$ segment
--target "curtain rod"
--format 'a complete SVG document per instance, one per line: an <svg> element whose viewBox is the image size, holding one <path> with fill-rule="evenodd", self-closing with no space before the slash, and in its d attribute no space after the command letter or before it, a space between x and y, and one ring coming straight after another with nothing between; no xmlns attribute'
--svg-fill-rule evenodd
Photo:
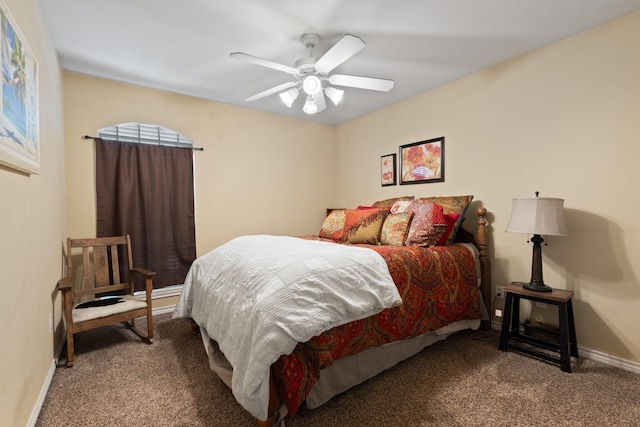
<svg viewBox="0 0 640 427"><path fill-rule="evenodd" d="M178 148L182 148L191 149L195 151L204 151L204 148L200 147L191 147L177 146L173 146L171 147ZM83 138L84 139L88 140L89 139L95 140L98 139L103 139L99 137L90 136L88 135L84 135ZM170 145L162 144L158 144L156 145L167 146L172 146Z"/></svg>

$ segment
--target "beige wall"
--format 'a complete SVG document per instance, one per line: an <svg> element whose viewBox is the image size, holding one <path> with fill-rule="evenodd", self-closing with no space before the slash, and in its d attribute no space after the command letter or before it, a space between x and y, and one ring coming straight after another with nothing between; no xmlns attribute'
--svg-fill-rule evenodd
<svg viewBox="0 0 640 427"><path fill-rule="evenodd" d="M0 314L0 347L0 426L26 426L53 364L54 344L53 333L49 332L49 314L53 313L60 318L60 301L53 289L62 272L62 242L64 234L65 209L64 200L64 174L61 78L55 51L47 36L47 32L37 0L3 0L17 24L38 62L41 168L40 174L28 176L0 166L0 268L3 305Z"/></svg>
<svg viewBox="0 0 640 427"><path fill-rule="evenodd" d="M544 278L549 285L573 290L579 344L600 352L640 363L640 335L636 332L640 299L640 231L638 227L640 170L637 164L640 154L640 14L635 14L587 32L340 126L336 138L336 204L349 206L394 196L413 194L418 196L460 194L471 194L491 211L493 286L530 278L531 248L525 236L504 232L509 218L512 198L529 197L537 190L543 196L564 198L570 237L549 237L543 250ZM445 135L446 182L381 188L379 182L379 156L398 151L400 145ZM551 319L553 310L547 309L533 315Z"/></svg>
<svg viewBox="0 0 640 427"><path fill-rule="evenodd" d="M196 221L197 249L199 256L236 236L251 233L296 235L318 233L325 209L333 201L333 150L334 128L327 126L165 92L123 84L64 71L65 108L67 207L68 234L74 237L95 236L94 143L80 138L84 135L96 135L99 128L123 122L155 123L174 129L190 139L205 151L195 153Z"/></svg>

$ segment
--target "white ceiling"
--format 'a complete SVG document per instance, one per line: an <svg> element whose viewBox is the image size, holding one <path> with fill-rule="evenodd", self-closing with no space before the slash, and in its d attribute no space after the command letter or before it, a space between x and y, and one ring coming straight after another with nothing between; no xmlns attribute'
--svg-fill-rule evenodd
<svg viewBox="0 0 640 427"><path fill-rule="evenodd" d="M338 124L403 100L633 12L640 10L640 0L255 0L39 0L64 70L150 87L220 102L328 124ZM301 34L310 32L320 34L320 44L314 50L314 56L320 56L345 34L357 35L368 45L333 71L338 73L393 79L396 87L386 93L346 87L344 101L336 107L327 102L327 109L315 115L302 113L303 96L288 110L276 94L250 103L243 99L292 79L289 74L230 58L229 53L239 51L290 66L309 53L300 41Z"/></svg>

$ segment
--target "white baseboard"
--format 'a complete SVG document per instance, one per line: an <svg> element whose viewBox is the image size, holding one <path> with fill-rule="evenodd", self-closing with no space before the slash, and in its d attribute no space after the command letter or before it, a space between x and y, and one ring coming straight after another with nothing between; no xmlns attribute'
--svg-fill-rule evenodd
<svg viewBox="0 0 640 427"><path fill-rule="evenodd" d="M152 290L152 300L155 299L170 297L174 296L178 296L182 293L183 285L181 284L175 285L168 286L161 288ZM145 291L136 291L133 295L137 297L143 299L145 298Z"/></svg>
<svg viewBox="0 0 640 427"><path fill-rule="evenodd" d="M56 360L54 359L51 365L48 373L43 384L39 395L35 405L31 413L31 415L27 425L29 427L34 427L36 423L41 410L43 405L56 369Z"/></svg>
<svg viewBox="0 0 640 427"><path fill-rule="evenodd" d="M619 368L633 373L640 374L640 363L631 361L608 354L592 349L578 345L579 356L602 363L606 365Z"/></svg>
<svg viewBox="0 0 640 427"><path fill-rule="evenodd" d="M586 347L578 345L578 354L582 357L602 363L608 366L619 368L630 372L640 374L640 363L631 361L596 350ZM492 320L492 329L500 331L501 329L501 320Z"/></svg>
<svg viewBox="0 0 640 427"><path fill-rule="evenodd" d="M155 315L170 313L172 313L174 311L175 307L175 305L168 305L170 306L165 306L157 308L155 308L152 310L152 314Z"/></svg>

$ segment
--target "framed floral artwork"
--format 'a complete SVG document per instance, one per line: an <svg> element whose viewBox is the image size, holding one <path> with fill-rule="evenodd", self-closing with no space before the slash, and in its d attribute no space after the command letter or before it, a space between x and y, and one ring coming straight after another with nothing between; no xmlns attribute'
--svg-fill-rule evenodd
<svg viewBox="0 0 640 427"><path fill-rule="evenodd" d="M396 185L396 153L392 154L381 156L381 186L387 186Z"/></svg>
<svg viewBox="0 0 640 427"><path fill-rule="evenodd" d="M437 138L413 143L400 146L400 185L437 182L444 182L444 137Z"/></svg>

